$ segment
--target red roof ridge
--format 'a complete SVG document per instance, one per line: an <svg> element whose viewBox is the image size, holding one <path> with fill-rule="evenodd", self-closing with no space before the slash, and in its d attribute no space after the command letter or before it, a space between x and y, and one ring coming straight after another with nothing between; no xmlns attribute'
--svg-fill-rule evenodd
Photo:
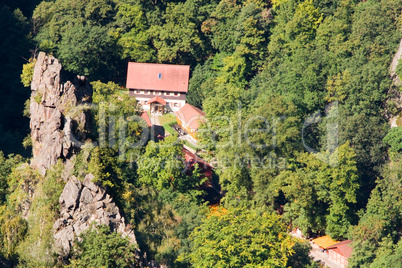
<svg viewBox="0 0 402 268"><path fill-rule="evenodd" d="M134 62L130 62L128 63L132 63L144 65L154 65L165 66L163 65L168 66L186 66L190 67L190 65L180 65L176 64L160 63L148 63Z"/></svg>
<svg viewBox="0 0 402 268"><path fill-rule="evenodd" d="M346 240L342 241L328 247L326 248L329 249L343 245L352 243L352 241L350 240Z"/></svg>

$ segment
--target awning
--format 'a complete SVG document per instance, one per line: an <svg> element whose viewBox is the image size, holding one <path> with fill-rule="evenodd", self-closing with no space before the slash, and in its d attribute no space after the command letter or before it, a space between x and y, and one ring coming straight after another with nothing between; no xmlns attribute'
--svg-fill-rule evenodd
<svg viewBox="0 0 402 268"><path fill-rule="evenodd" d="M329 247L338 243L340 242L335 240L331 239L329 235L326 235L312 240L312 242L316 244L324 249L328 248Z"/></svg>

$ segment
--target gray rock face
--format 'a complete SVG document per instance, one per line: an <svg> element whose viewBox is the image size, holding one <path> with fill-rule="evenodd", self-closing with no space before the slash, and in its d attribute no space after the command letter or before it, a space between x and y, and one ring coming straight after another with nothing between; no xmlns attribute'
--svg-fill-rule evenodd
<svg viewBox="0 0 402 268"><path fill-rule="evenodd" d="M59 196L59 201L62 206L67 208L70 209L75 209L78 204L77 203L77 199L80 195L80 193L82 186L80 182L73 176L66 184L60 197Z"/></svg>
<svg viewBox="0 0 402 268"><path fill-rule="evenodd" d="M30 108L31 120L30 124L33 147L33 158L30 164L38 169L42 174L59 159L68 160L73 154L74 150L80 146L79 140L85 140L89 129L90 122L89 112L79 108L89 103L92 95L92 89L85 77L77 76L73 84L69 81L63 84L61 76L62 67L58 60L52 56L40 52L34 70L33 79L31 85L32 92L30 102Z"/></svg>
<svg viewBox="0 0 402 268"><path fill-rule="evenodd" d="M60 217L53 224L55 244L58 248L61 258L68 256L73 244L81 233L91 228L91 224L107 224L114 230L129 238L132 243L136 243L136 239L132 230L126 226L124 218L120 214L119 209L103 188L91 181L95 178L92 174L87 174L82 182L73 175L74 162L72 158L80 149L84 141L90 138L92 123L89 108L92 95L92 89L85 77L78 76L72 81L62 82L62 67L59 60L42 52L38 56L35 66L31 88L30 110L31 118L30 122L33 152L33 158L30 165L44 175L48 169L60 159L64 162L65 168L62 176L66 183L62 193L59 198L60 208ZM29 210L29 201L25 210Z"/></svg>
<svg viewBox="0 0 402 268"><path fill-rule="evenodd" d="M129 239L132 243L136 243L136 239L132 230L126 226L124 218L120 214L119 209L108 194L106 194L104 189L91 181L94 178L92 174L88 174L82 183L73 176L69 180L65 186L59 199L61 216L53 225L55 232L54 236L56 244L60 251L60 255L67 256L75 239L83 232L90 228L92 222L99 224L105 224Z"/></svg>

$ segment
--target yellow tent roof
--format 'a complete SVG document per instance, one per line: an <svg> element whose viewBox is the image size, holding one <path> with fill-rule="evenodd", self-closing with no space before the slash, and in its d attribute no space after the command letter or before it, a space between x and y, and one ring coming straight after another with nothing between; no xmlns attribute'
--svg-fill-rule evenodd
<svg viewBox="0 0 402 268"><path fill-rule="evenodd" d="M312 242L313 242L319 246L325 249L329 247L338 243L340 241L336 241L332 239L331 239L329 235L326 235L312 240Z"/></svg>

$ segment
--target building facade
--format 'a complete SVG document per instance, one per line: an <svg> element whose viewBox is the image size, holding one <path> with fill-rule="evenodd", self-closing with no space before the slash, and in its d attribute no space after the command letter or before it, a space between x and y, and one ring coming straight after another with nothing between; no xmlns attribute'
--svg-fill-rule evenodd
<svg viewBox="0 0 402 268"><path fill-rule="evenodd" d="M190 66L186 65L159 64L147 63L141 63L129 62L128 66L126 86L129 90L130 96L134 96L141 104L145 110L161 113L166 112L176 112L186 104L186 94L188 93L188 89ZM149 101L162 98L165 102L158 102L159 105L150 105ZM152 111L151 106L154 110Z"/></svg>

